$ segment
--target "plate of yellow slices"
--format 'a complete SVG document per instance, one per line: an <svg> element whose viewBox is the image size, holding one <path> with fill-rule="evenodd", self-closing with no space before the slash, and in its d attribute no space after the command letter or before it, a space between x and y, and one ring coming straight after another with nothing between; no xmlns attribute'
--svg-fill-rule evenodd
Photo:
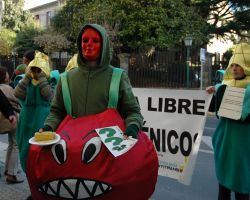
<svg viewBox="0 0 250 200"><path fill-rule="evenodd" d="M47 131L43 131L45 132L36 132L34 136L35 137L33 137L29 139L29 143L32 144L36 145L43 146L51 145L57 143L60 139L60 135L59 135L55 132Z"/></svg>

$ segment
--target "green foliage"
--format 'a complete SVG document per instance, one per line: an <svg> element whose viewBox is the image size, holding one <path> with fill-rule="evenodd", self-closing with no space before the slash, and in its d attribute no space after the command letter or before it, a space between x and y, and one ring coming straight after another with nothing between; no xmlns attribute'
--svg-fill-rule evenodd
<svg viewBox="0 0 250 200"><path fill-rule="evenodd" d="M211 37L217 36L226 37L231 37L230 33L236 33L243 36L244 30L250 30L250 21L249 0L187 0L118 0L114 1L110 0L70 0L63 8L53 19L53 28L64 34L70 41L75 42L78 33L81 27L86 23L98 23L105 26L115 47L119 47L125 50L136 48L153 46L157 48L175 46L181 44L184 38L188 35L193 35L195 45L203 45L207 43Z"/></svg>
<svg viewBox="0 0 250 200"><path fill-rule="evenodd" d="M203 40L202 36L201 31L205 24L200 20L200 17L193 12L192 8L185 6L181 0L149 1L142 1L136 2L136 1L129 5L123 5L121 0L120 9L124 15L119 17L122 19L121 24L122 30L121 28L119 34L121 38L123 44L128 39L128 47L145 47L149 46L162 47L169 47L180 43L186 35L190 35L191 34L199 40Z"/></svg>
<svg viewBox="0 0 250 200"><path fill-rule="evenodd" d="M34 40L35 44L42 48L44 52L46 52L49 56L51 52L56 51L60 51L66 49L70 46L70 43L63 34L58 33L49 31L47 33L47 31L38 36L34 37Z"/></svg>
<svg viewBox="0 0 250 200"><path fill-rule="evenodd" d="M204 22L207 22L207 26L206 31L208 35L214 35L217 37L221 37L226 39L231 39L232 32L242 37L247 37L246 32L250 30L250 0L212 0L214 1L208 0L200 0L198 1L193 1L191 6L194 6L197 13L203 18Z"/></svg>
<svg viewBox="0 0 250 200"><path fill-rule="evenodd" d="M85 1L73 0L67 2L66 6L55 16L52 23L54 28L64 33L70 41L75 41L80 28L86 23L98 23L105 26L111 38L115 45L126 49L155 46L158 47L168 47L179 43L188 33L192 32L192 34L199 38L197 41L203 41L204 39L201 28L203 31L204 23L197 14L193 12L192 8L185 6L182 0L118 0L114 1L108 0L99 0Z"/></svg>
<svg viewBox="0 0 250 200"><path fill-rule="evenodd" d="M67 5L63 7L63 9L59 11L57 15L53 18L52 17L51 23L55 30L56 30L66 35L68 40L72 41L76 41L76 37L84 20L85 12L84 11L84 7L79 5L84 5L84 2L78 3L76 3L80 1L74 0L70 1L68 1Z"/></svg>
<svg viewBox="0 0 250 200"><path fill-rule="evenodd" d="M22 25L28 21L31 16L28 12L23 10L24 0L18 0L20 1L14 0L5 0L4 3L4 9L2 21L2 25L6 28L11 29L15 31L19 31L20 30Z"/></svg>
<svg viewBox="0 0 250 200"><path fill-rule="evenodd" d="M38 36L41 32L41 30L37 24L33 21L30 22L26 24L28 25L23 25L21 26L21 30L17 33L16 40L14 46L18 54L19 55L23 55L24 52L29 49L35 49L39 50L39 46L38 45L34 43L34 37Z"/></svg>
<svg viewBox="0 0 250 200"><path fill-rule="evenodd" d="M0 57L7 57L11 55L16 35L17 34L13 31L8 29L1 29L0 32Z"/></svg>

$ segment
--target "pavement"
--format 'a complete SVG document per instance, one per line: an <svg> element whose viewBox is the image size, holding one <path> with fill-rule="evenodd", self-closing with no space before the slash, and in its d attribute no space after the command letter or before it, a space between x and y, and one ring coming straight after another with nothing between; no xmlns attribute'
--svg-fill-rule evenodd
<svg viewBox="0 0 250 200"><path fill-rule="evenodd" d="M20 171L17 175L25 180L23 183L13 184L7 184L5 180L6 178L6 176L4 174L4 165L6 152L7 146L7 142L0 142L0 175L1 173L0 182L0 200L26 200L26 199L30 194L29 186L25 175L20 169Z"/></svg>

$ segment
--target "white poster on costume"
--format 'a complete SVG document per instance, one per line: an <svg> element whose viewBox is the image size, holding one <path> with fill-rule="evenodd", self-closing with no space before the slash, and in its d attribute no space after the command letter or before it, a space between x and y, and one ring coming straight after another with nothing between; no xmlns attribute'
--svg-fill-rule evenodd
<svg viewBox="0 0 250 200"><path fill-rule="evenodd" d="M236 120L239 120L241 116L242 112L242 109L243 101L246 89L244 88L239 88L233 87L227 86L229 87L226 87L225 93L224 93L220 107L218 111L218 115L224 117Z"/></svg>
<svg viewBox="0 0 250 200"><path fill-rule="evenodd" d="M134 88L133 91L139 102L144 120L143 130L151 139L157 151L159 162L159 169L158 174L164 176L176 179L185 184L188 185L190 184L193 171L198 151L200 145L207 113L212 96L206 93L206 91L196 90L183 90L161 89L154 89Z"/></svg>

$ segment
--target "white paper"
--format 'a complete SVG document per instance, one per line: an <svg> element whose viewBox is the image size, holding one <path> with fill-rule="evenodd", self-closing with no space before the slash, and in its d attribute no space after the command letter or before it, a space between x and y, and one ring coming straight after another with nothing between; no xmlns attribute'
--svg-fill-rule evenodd
<svg viewBox="0 0 250 200"><path fill-rule="evenodd" d="M101 140L111 153L116 157L121 155L125 153L135 145L138 140L131 137L129 137L125 139L122 133L122 132L118 126L112 126L110 127L106 127L98 129L95 129L99 136L100 136Z"/></svg>
<svg viewBox="0 0 250 200"><path fill-rule="evenodd" d="M240 119L242 111L243 100L245 92L245 90L244 88L240 88L232 87L227 86L218 112L218 115L224 117L236 120Z"/></svg>

